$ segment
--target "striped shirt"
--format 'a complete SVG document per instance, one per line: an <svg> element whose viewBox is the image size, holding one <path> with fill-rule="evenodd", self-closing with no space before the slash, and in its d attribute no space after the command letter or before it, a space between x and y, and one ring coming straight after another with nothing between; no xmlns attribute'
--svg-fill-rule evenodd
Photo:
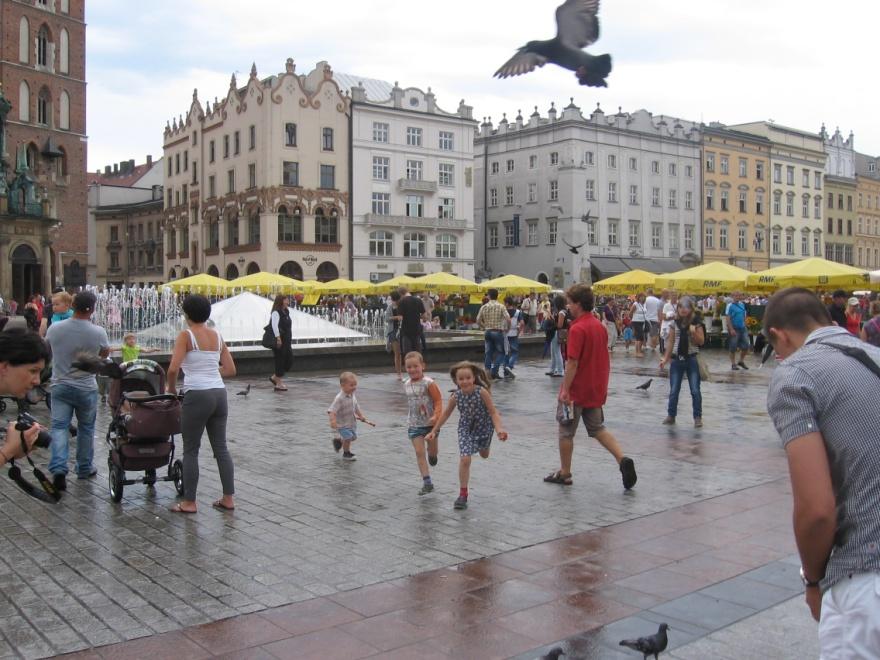
<svg viewBox="0 0 880 660"><path fill-rule="evenodd" d="M807 434L820 431L826 446L837 509L837 526L832 553L820 586L825 590L849 574L880 571L880 476L880 409L878 393L880 379L856 359L832 347L818 344L822 342L859 347L880 366L880 350L852 336L843 328L830 326L817 329L809 335L803 347L779 364L771 380L768 395L768 411L784 445Z"/></svg>
<svg viewBox="0 0 880 660"><path fill-rule="evenodd" d="M506 330L508 326L509 315L504 305L496 300L491 300L480 308L476 321L481 328L487 330Z"/></svg>

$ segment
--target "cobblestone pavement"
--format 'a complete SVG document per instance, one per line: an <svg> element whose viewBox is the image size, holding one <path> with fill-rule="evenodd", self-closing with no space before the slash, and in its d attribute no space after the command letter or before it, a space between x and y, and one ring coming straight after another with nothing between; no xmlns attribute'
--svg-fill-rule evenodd
<svg viewBox="0 0 880 660"><path fill-rule="evenodd" d="M666 413L667 380L658 377L655 355L641 360L617 351L605 421L636 462L640 480L633 492L623 492L614 460L581 431L575 451L574 487L564 488L540 482L556 465L554 402L559 380L544 376L546 362L527 362L517 367L517 379L497 384L492 392L512 439L495 443L491 460L474 464L470 510L457 513L451 506L457 492L457 448L454 417L441 434L440 463L433 471L437 492L417 497L420 480L406 435L405 400L392 374L361 373L358 399L376 429L362 428L355 463L344 463L332 450L324 411L339 387L332 373L290 379L288 394L272 393L270 383L256 380L248 397L232 396L246 381L230 382L230 446L236 466L236 512L213 511L209 503L219 495L219 481L207 441L202 450L198 516L183 516L167 511L176 498L172 483L127 486L120 505L108 501L105 444L97 441L97 480L70 481L67 495L58 506L46 506L19 493L8 479L0 481L0 556L5 557L0 574L0 656L39 657L155 635L235 616L370 587L501 553L510 558L538 544L608 526L626 536L627 522L642 519L661 526L665 512L733 496L722 523L688 540L701 552L681 554L676 533L656 547L637 550L629 569L610 574L618 594L616 616L597 619L601 625L685 595L794 552L788 519L784 456L765 411L766 380L772 368L730 373L724 353L710 355L716 382L704 385L704 429L694 429L689 420L690 396L683 388L677 427L659 426ZM712 567L728 562L724 576L697 563L672 575L684 590L666 587L643 603L630 580L670 581L660 565L704 553L712 554ZM504 652L511 656L575 632L559 626L548 639L532 633ZM681 513L675 514L668 529L652 527L645 541L677 531ZM691 630L693 639L717 629L713 620ZM529 588L518 594L526 607L538 604ZM647 393L633 389L648 377L656 378ZM110 415L105 409L98 417L101 439ZM450 645L433 650L455 657L459 649ZM452 386L447 374L435 374L445 391ZM631 566L660 573L639 578ZM639 563L639 553L667 561ZM733 621L761 610L749 606ZM689 570L714 579L695 581ZM750 560L737 564L737 551ZM759 531L763 546L750 536Z"/></svg>

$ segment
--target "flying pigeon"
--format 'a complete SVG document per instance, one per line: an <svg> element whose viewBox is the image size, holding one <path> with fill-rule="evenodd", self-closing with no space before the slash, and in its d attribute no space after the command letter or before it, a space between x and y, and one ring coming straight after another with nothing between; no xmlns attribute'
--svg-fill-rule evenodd
<svg viewBox="0 0 880 660"><path fill-rule="evenodd" d="M238 396L245 396L245 397L249 394L251 387L252 386L248 383L245 389L245 390L240 391L236 392L237 397Z"/></svg>
<svg viewBox="0 0 880 660"><path fill-rule="evenodd" d="M597 16L600 0L567 0L556 9L557 36L553 39L541 41L530 41L518 50L516 54L495 73L495 77L504 78L528 73L548 62L552 63L575 72L580 85L607 87L606 78L612 68L610 55L593 56L581 49L597 41L599 34L599 22Z"/></svg>
<svg viewBox="0 0 880 660"><path fill-rule="evenodd" d="M569 251L573 254L579 254L579 248L583 247L586 243L582 243L578 245L572 245L568 243L565 239L562 239L564 244L569 247Z"/></svg>
<svg viewBox="0 0 880 660"><path fill-rule="evenodd" d="M624 640L620 641L619 645L624 646L636 651L643 653L643 660L647 659L650 654L657 660L659 654L665 650L668 644L667 631L669 627L667 623L661 623L657 633L649 636L643 637L633 640Z"/></svg>
<svg viewBox="0 0 880 660"><path fill-rule="evenodd" d="M581 221L585 223L589 223L591 218L591 213L588 209L588 211L586 214L581 217Z"/></svg>
<svg viewBox="0 0 880 660"><path fill-rule="evenodd" d="M647 391L651 385L653 380L653 378L649 379L645 382L637 386L637 387L634 389Z"/></svg>

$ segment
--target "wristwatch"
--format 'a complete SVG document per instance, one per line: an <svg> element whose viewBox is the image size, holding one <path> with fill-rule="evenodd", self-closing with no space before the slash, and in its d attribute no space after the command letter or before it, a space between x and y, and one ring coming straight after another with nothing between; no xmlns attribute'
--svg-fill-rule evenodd
<svg viewBox="0 0 880 660"><path fill-rule="evenodd" d="M808 580L805 574L803 567L800 567L800 577L803 583L806 588L818 588L820 585L820 580L812 581Z"/></svg>

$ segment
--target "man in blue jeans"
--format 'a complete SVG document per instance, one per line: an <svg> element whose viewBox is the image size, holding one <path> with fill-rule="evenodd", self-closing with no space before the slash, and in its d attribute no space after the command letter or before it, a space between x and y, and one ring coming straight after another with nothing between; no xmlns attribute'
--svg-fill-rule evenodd
<svg viewBox="0 0 880 660"><path fill-rule="evenodd" d="M738 292L732 292L733 301L727 304L726 313L729 338L729 347L731 366L731 370L748 369L745 363L745 358L750 346L749 338L746 323L747 312L745 303L742 302L742 294ZM736 360L736 350L740 350L740 358L738 364Z"/></svg>
<svg viewBox="0 0 880 660"><path fill-rule="evenodd" d="M50 325L46 338L52 350L53 368L51 393L52 397L51 422L51 456L49 467L56 489L65 490L68 465L70 433L69 426L74 413L77 419L77 432L76 471L79 479L87 479L96 475L97 471L93 464L94 438L98 391L95 375L74 368L71 363L84 357L108 357L110 350L108 337L104 328L94 324L90 320L96 306L96 296L90 292L81 292L74 297L72 306L74 313L72 318Z"/></svg>
<svg viewBox="0 0 880 660"><path fill-rule="evenodd" d="M480 328L484 329L485 349L485 358L484 365L487 371L491 371L491 376L496 379L500 378L499 369L506 360L504 338L510 323L510 317L504 305L498 301L498 290L493 288L488 290L489 301L480 308L476 320Z"/></svg>

